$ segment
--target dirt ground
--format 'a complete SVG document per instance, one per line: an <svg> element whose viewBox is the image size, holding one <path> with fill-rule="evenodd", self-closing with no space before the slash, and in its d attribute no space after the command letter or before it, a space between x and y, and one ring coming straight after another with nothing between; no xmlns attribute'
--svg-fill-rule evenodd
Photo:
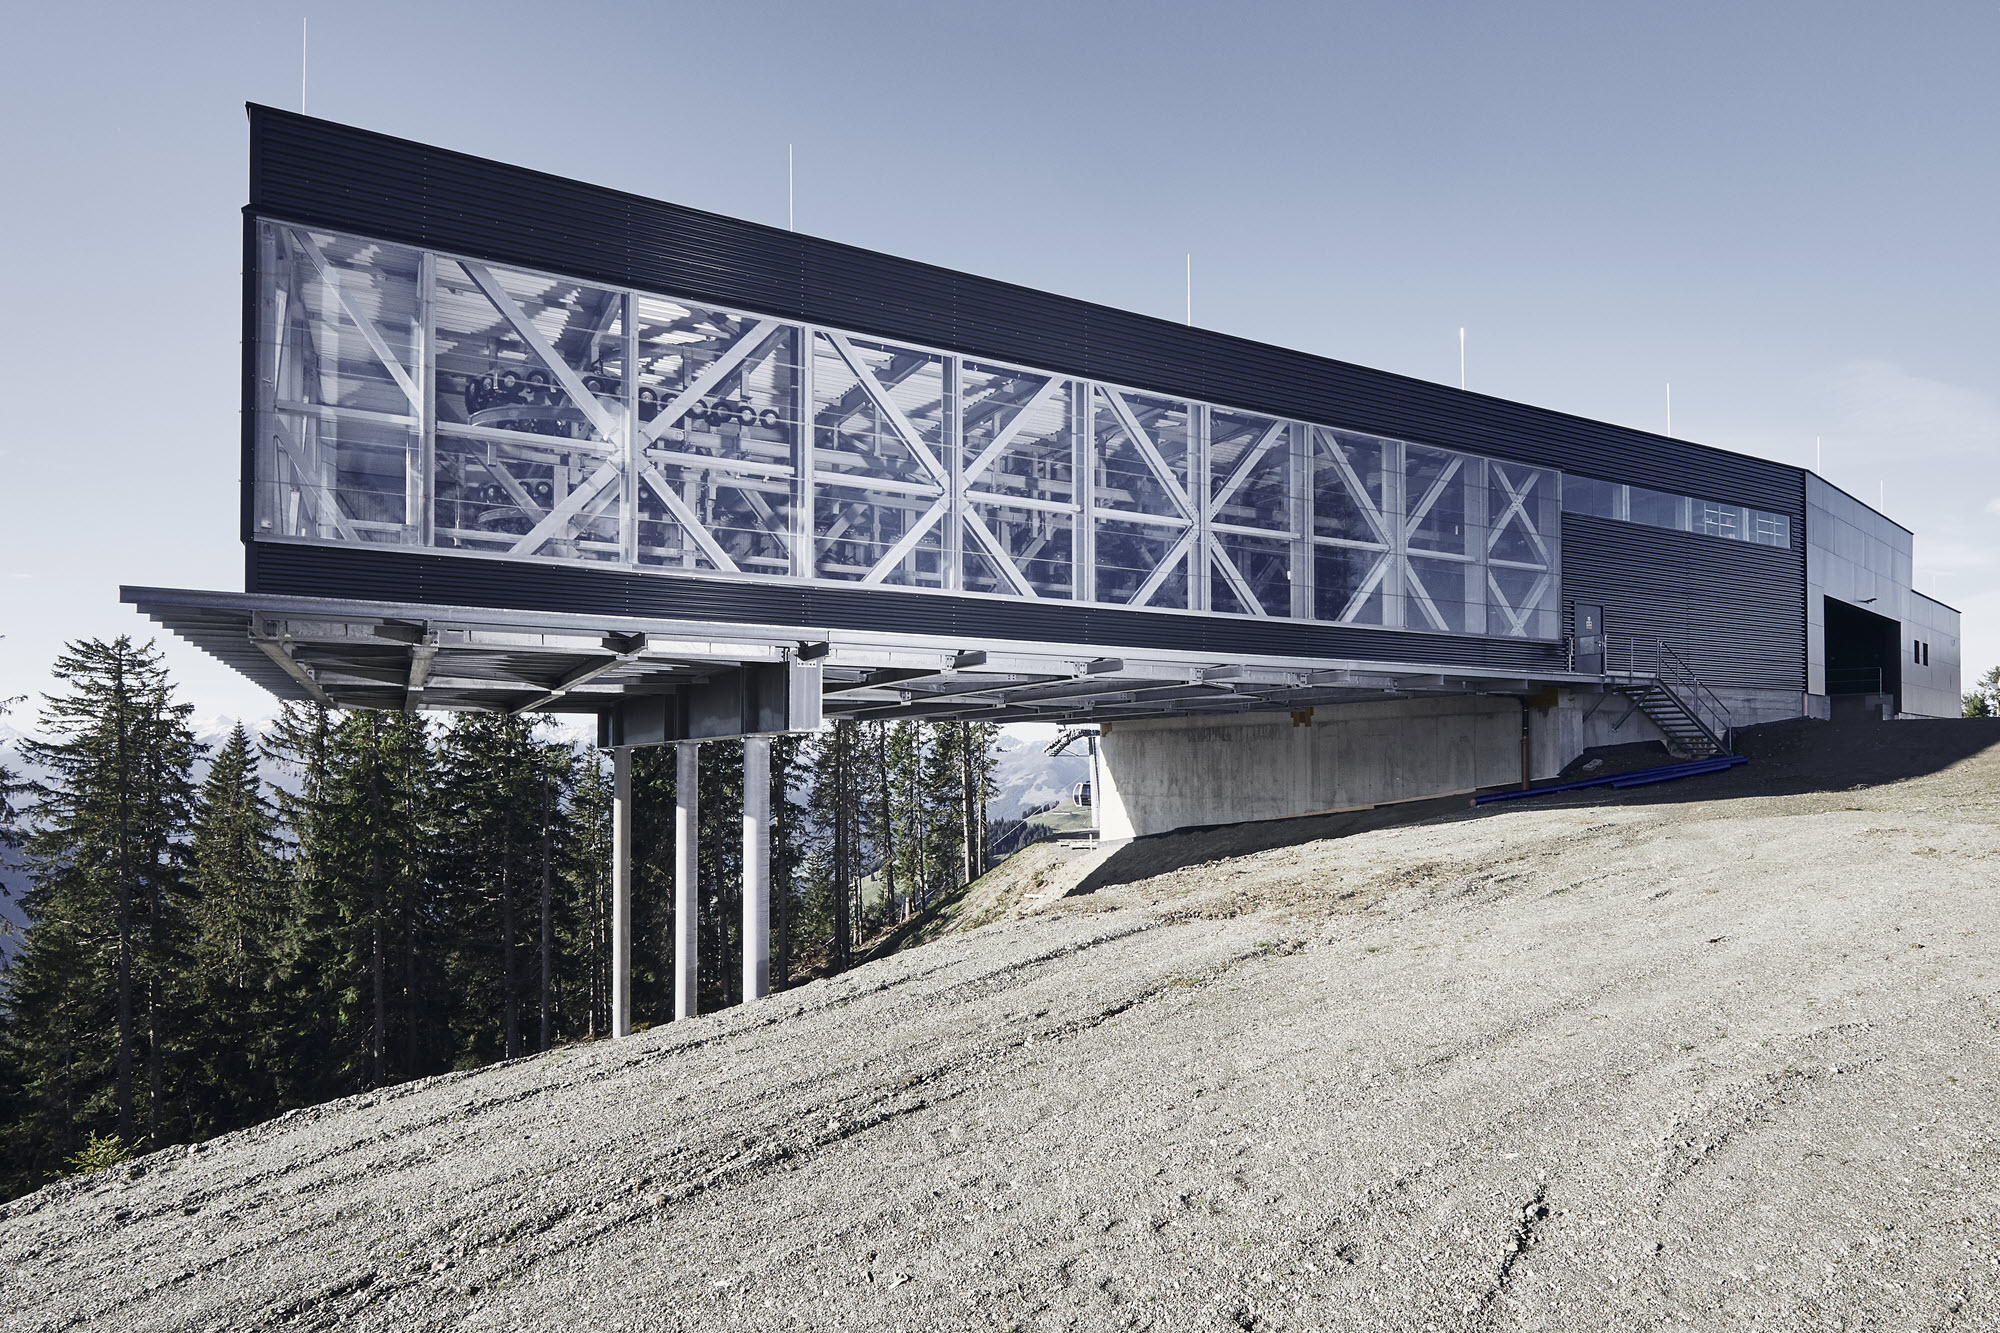
<svg viewBox="0 0 2000 1333"><path fill-rule="evenodd" d="M1787 724L1749 734L1746 767L1685 783L1470 807L1459 801L1172 835L1022 870L996 919L740 1010L339 1103L41 1191L0 1210L0 1327L484 1329L1963 1329L2000 1327L2000 722Z"/></svg>

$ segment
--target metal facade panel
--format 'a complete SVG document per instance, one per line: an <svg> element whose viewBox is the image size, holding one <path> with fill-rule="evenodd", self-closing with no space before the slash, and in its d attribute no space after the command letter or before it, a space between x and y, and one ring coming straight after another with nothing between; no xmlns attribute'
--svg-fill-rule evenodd
<svg viewBox="0 0 2000 1333"><path fill-rule="evenodd" d="M253 593L648 618L671 618L799 627L801 634L823 629L916 634L962 638L969 647L1001 640L1072 645L1112 653L1121 648L1198 651L1223 656L1279 655L1542 672L1565 670L1566 654L1560 643L1378 631L1344 626L1138 611L1085 604L975 598L936 593L721 580L371 548L251 542L245 587Z"/></svg>
<svg viewBox="0 0 2000 1333"><path fill-rule="evenodd" d="M1800 550L1784 550L1565 513L1563 539L1565 621L1576 602L1602 605L1608 634L1667 640L1709 687L1805 689L1804 556Z"/></svg>
<svg viewBox="0 0 2000 1333"><path fill-rule="evenodd" d="M252 107L251 209L272 216L796 319L823 322L885 337L905 337L967 353L1260 411L1480 452L1668 491L1755 506L1803 522L1802 473L1795 468L1151 318L266 108Z"/></svg>

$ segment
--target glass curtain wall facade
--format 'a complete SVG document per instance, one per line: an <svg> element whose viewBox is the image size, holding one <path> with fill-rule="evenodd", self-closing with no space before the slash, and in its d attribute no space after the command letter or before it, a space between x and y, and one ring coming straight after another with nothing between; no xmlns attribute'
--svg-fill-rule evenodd
<svg viewBox="0 0 2000 1333"><path fill-rule="evenodd" d="M819 580L1500 637L1559 639L1561 477L1553 471L721 308L261 220L254 520L257 538L378 544L665 571Z"/></svg>
<svg viewBox="0 0 2000 1333"><path fill-rule="evenodd" d="M1563 509L1568 512L1780 548L1791 547L1789 517L1738 505L1663 492L1639 486L1609 482L1567 474L1563 482Z"/></svg>

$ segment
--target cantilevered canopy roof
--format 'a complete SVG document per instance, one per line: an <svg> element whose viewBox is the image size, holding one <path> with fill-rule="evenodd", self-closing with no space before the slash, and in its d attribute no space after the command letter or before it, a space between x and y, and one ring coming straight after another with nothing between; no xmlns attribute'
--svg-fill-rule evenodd
<svg viewBox="0 0 2000 1333"><path fill-rule="evenodd" d="M635 695L670 693L730 668L793 661L819 665L824 715L833 718L905 718L1064 722L1285 709L1423 694L1533 693L1555 684L1596 684L1598 678L1563 672L1525 678L1429 664L1260 658L1222 661L1196 653L1149 650L1140 655L1102 656L1103 648L1010 641L979 642L731 623L563 615L507 610L127 586L120 598L285 700L315 700L341 708L602 714Z"/></svg>

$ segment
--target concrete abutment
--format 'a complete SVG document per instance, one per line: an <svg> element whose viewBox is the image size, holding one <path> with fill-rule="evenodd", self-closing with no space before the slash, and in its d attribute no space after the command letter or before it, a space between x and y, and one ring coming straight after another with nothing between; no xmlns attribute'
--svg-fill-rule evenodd
<svg viewBox="0 0 2000 1333"><path fill-rule="evenodd" d="M1662 732L1619 693L1553 689L1538 695L1469 695L1412 697L1280 712L1122 721L1104 727L1101 742L1099 816L1102 839L1113 841L1183 828L1313 814L1519 784L1553 777L1584 750L1598 746L1665 739ZM1718 690L1738 727L1800 716L1806 709L1800 692L1779 690Z"/></svg>

